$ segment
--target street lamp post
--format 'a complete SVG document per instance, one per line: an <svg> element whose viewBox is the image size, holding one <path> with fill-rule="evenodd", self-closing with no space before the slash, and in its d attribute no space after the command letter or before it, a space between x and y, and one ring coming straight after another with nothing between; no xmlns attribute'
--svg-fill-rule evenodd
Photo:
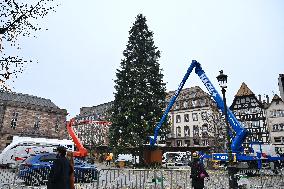
<svg viewBox="0 0 284 189"><path fill-rule="evenodd" d="M236 168L234 165L232 153L231 146L231 141L229 131L228 116L227 111L226 99L225 95L227 86L227 80L228 76L224 74L222 69L220 72L220 75L217 76L217 79L222 90L223 99L224 103L224 113L223 111L225 118L226 128L227 146L226 145L228 156L228 162L229 160L228 166L229 184L229 188L232 189L237 189L238 187L237 178L236 180L234 173L235 175Z"/></svg>

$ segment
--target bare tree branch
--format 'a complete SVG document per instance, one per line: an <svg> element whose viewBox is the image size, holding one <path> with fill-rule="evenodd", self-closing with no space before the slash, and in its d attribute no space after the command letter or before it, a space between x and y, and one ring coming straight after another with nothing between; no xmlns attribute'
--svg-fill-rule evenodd
<svg viewBox="0 0 284 189"><path fill-rule="evenodd" d="M55 4L53 5L51 4L56 1L52 0L31 0L27 1L17 0L2 0L0 3L0 53L3 53L4 47L5 42L11 43L11 46L17 46L17 49L20 49L19 44L16 44L17 39L20 35L29 37L32 33L32 31L36 31L41 29L38 25L36 20L41 17L42 18L47 15L51 11L55 11L55 7L59 5ZM6 56L4 53L0 58L0 89L5 90L11 90L7 83L8 80L12 80L18 77L18 74L22 73L24 69L24 65L33 61L27 61L22 59L17 56L16 57L10 56Z"/></svg>
<svg viewBox="0 0 284 189"><path fill-rule="evenodd" d="M37 25L33 25L33 23L32 19L37 19L40 17L44 18L43 17L47 15L49 11L55 11L55 5L53 6L47 7L50 6L46 3L51 3L54 1L52 0L40 0L34 5L30 5L27 3L20 2L16 2L16 0L7 0L1 3L0 4L0 32L7 41L11 41L15 38L21 34L23 34L23 36L28 36L31 34L29 30L33 30L36 31L41 29Z"/></svg>
<svg viewBox="0 0 284 189"><path fill-rule="evenodd" d="M11 90L9 86L7 85L6 81L9 80L13 79L18 77L18 74L22 73L24 69L24 66L28 63L33 61L29 61L23 60L24 59L17 57L13 57L9 56L7 57L0 57L0 87L4 90Z"/></svg>

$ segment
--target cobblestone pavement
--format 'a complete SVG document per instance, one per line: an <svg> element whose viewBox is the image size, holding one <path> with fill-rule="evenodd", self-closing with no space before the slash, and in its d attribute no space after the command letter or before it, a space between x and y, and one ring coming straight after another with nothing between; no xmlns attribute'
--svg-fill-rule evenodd
<svg viewBox="0 0 284 189"><path fill-rule="evenodd" d="M104 164L96 163L99 171L99 180L93 183L77 183L75 187L77 189L108 188L112 189L113 188L150 188L157 189L161 188L166 189L180 189L182 188L191 189L190 171L188 167L183 167L179 169L175 169L178 167L172 167L171 169L157 170L133 169L121 168L123 169L118 169L113 166L107 166ZM276 175L272 173L272 171L267 170L264 172L252 172L256 175L253 177L242 177L239 183L247 186L243 188L267 188L284 189L284 171ZM0 169L0 189L38 189L43 189L47 186L34 187L30 186L25 186L21 180L17 179L15 171L7 169ZM228 177L226 171L216 170L218 171L208 170L210 178L206 178L205 184L207 189L228 189Z"/></svg>

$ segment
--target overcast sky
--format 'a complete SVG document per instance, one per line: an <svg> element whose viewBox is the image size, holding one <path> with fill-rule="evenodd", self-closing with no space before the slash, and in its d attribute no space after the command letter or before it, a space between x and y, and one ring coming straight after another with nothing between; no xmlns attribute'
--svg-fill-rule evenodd
<svg viewBox="0 0 284 189"><path fill-rule="evenodd" d="M228 87L227 98L230 105L242 82L246 83L255 94L268 94L271 98L274 92L279 94L278 85L278 75L284 71L284 0L237 0L233 1L223 0L145 0L141 1L135 0L86 0L82 1L74 0L63 0L55 13L51 13L43 19L38 20L40 26L49 30L35 33L38 38L21 38L21 52L25 58L31 58L40 62L29 64L24 73L18 77L13 85L14 91L50 99L61 108L65 108L70 114L69 118L79 113L80 107L97 105L114 100L114 82L116 70L119 66L123 51L126 47L130 28L139 12L146 16L149 29L153 31L155 44L161 52L160 64L164 74L164 80L167 84L167 90L176 90L193 58L200 62L207 75L216 88L220 91L216 77L222 68L228 76ZM197 76L193 72L184 87L200 86L206 90Z"/></svg>

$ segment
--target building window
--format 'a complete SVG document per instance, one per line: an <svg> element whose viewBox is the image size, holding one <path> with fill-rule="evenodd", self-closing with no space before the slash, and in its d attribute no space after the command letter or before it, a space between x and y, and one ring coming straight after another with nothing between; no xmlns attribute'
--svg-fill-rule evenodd
<svg viewBox="0 0 284 189"><path fill-rule="evenodd" d="M40 126L40 117L38 114L35 118L34 127L34 129L38 130Z"/></svg>
<svg viewBox="0 0 284 189"><path fill-rule="evenodd" d="M181 127L177 127L176 129L176 133L177 137L181 137Z"/></svg>
<svg viewBox="0 0 284 189"><path fill-rule="evenodd" d="M202 107L206 105L206 99L200 99L200 106L202 106Z"/></svg>
<svg viewBox="0 0 284 189"><path fill-rule="evenodd" d="M177 101L175 107L176 110L180 108L180 104L179 101Z"/></svg>
<svg viewBox="0 0 284 189"><path fill-rule="evenodd" d="M206 120L207 118L207 113L205 112L201 112L201 114L202 120Z"/></svg>
<svg viewBox="0 0 284 189"><path fill-rule="evenodd" d="M251 126L254 127L260 127L260 122L258 121L252 121Z"/></svg>
<svg viewBox="0 0 284 189"><path fill-rule="evenodd" d="M274 110L270 111L271 118L272 117L276 117L276 112L277 111Z"/></svg>
<svg viewBox="0 0 284 189"><path fill-rule="evenodd" d="M279 123L281 124L274 124L273 126L273 130L272 131L276 132L280 131L284 131L284 123Z"/></svg>
<svg viewBox="0 0 284 189"><path fill-rule="evenodd" d="M198 114L196 113L192 113L192 117L193 121L198 121Z"/></svg>
<svg viewBox="0 0 284 189"><path fill-rule="evenodd" d="M12 117L11 124L11 128L14 129L16 128L17 124L18 117L19 113L17 112L13 112Z"/></svg>
<svg viewBox="0 0 284 189"><path fill-rule="evenodd" d="M180 115L176 115L176 123L180 123L181 121L181 116Z"/></svg>
<svg viewBox="0 0 284 189"><path fill-rule="evenodd" d="M184 114L184 122L189 122L189 114Z"/></svg>
<svg viewBox="0 0 284 189"><path fill-rule="evenodd" d="M284 117L284 110L274 110L270 111L271 118L272 117Z"/></svg>
<svg viewBox="0 0 284 189"><path fill-rule="evenodd" d="M209 144L208 140L204 140L202 141L203 145L204 146L208 146Z"/></svg>
<svg viewBox="0 0 284 189"><path fill-rule="evenodd" d="M193 125L193 135L194 137L198 137L199 135L199 129L198 125Z"/></svg>
<svg viewBox="0 0 284 189"><path fill-rule="evenodd" d="M281 143L281 137L274 137L275 144L276 143Z"/></svg>
<svg viewBox="0 0 284 189"><path fill-rule="evenodd" d="M183 102L183 107L186 108L188 108L188 102L186 101Z"/></svg>
<svg viewBox="0 0 284 189"><path fill-rule="evenodd" d="M192 106L195 107L196 107L197 103L197 100L192 100Z"/></svg>
<svg viewBox="0 0 284 189"><path fill-rule="evenodd" d="M202 127L202 131L206 131L207 133L208 129L208 125L207 124L203 124Z"/></svg>
<svg viewBox="0 0 284 189"><path fill-rule="evenodd" d="M246 97L246 103L250 103L250 98L248 97Z"/></svg>
<svg viewBox="0 0 284 189"><path fill-rule="evenodd" d="M236 101L236 104L240 104L240 100L238 98Z"/></svg>
<svg viewBox="0 0 284 189"><path fill-rule="evenodd" d="M284 123L280 123L282 124L278 124L279 130L280 131L284 131Z"/></svg>
<svg viewBox="0 0 284 189"><path fill-rule="evenodd" d="M172 116L170 114L168 117L168 124L170 124L171 126L172 122Z"/></svg>
<svg viewBox="0 0 284 189"><path fill-rule="evenodd" d="M190 140L185 140L185 146L189 147L190 145Z"/></svg>
<svg viewBox="0 0 284 189"><path fill-rule="evenodd" d="M278 131L278 124L274 124L272 130L273 131Z"/></svg>
<svg viewBox="0 0 284 189"><path fill-rule="evenodd" d="M177 140L177 145L178 147L182 146L182 140Z"/></svg>
<svg viewBox="0 0 284 189"><path fill-rule="evenodd" d="M284 110L277 110L276 116L279 117L284 117Z"/></svg>
<svg viewBox="0 0 284 189"><path fill-rule="evenodd" d="M185 138L187 136L189 136L190 132L189 126L185 126L184 129L184 134Z"/></svg>
<svg viewBox="0 0 284 189"><path fill-rule="evenodd" d="M208 130L208 125L207 124L203 124L202 127L202 137L206 138L209 137Z"/></svg>
<svg viewBox="0 0 284 189"><path fill-rule="evenodd" d="M195 138L193 140L193 144L195 145L199 145L199 139Z"/></svg>
<svg viewBox="0 0 284 189"><path fill-rule="evenodd" d="M60 118L57 114L55 126L55 131L58 132L59 131L60 119Z"/></svg>

